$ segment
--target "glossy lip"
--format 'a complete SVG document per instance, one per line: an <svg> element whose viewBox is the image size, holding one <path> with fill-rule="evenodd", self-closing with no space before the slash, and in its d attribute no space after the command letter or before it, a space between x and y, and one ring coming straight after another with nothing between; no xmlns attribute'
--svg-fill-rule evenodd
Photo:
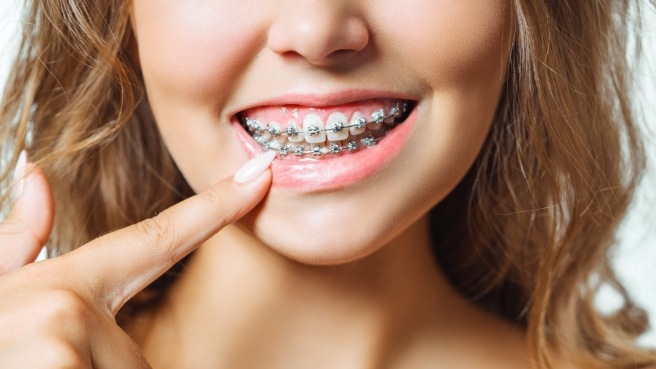
<svg viewBox="0 0 656 369"><path fill-rule="evenodd" d="M395 98L416 101L413 110L403 123L394 128L374 147L331 158L307 158L284 160L275 160L271 167L273 178L272 186L276 188L305 192L315 192L338 189L357 183L371 176L380 170L402 150L416 122L420 103L417 99L410 98L403 96L371 91L351 91L332 95L287 95L283 97L259 102L251 106L243 108L241 111L257 106L290 104L310 106L328 106L344 104L360 100L387 98ZM232 116L231 122L249 158L255 156L261 152L261 148L257 143L246 131L238 120L235 112Z"/></svg>

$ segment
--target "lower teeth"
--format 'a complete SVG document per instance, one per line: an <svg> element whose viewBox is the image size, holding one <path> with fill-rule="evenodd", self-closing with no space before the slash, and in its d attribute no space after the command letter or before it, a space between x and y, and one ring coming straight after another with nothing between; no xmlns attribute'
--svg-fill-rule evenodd
<svg viewBox="0 0 656 369"><path fill-rule="evenodd" d="M272 146L268 143L261 144L263 151L276 151L280 157L286 157L292 154L296 156L301 157L308 155L313 156L336 155L347 151L352 152L361 149L374 147L384 136L376 137L369 135L358 140L352 139L344 144L332 143L328 146L315 145L309 144L291 144L283 145L278 148L270 147Z"/></svg>
<svg viewBox="0 0 656 369"><path fill-rule="evenodd" d="M275 140L281 133L291 137L306 133L291 126L282 131L276 128L268 127L256 120L246 119L246 127L258 144L262 147L263 151L276 151L279 158L294 156L298 157L311 156L318 157L326 155L336 155L374 147L388 133L388 129L377 129L371 130L367 129L361 134L343 141L330 143L326 146L319 144L298 143L282 145ZM363 120L352 127L364 128L367 124L380 124L384 122L390 129L403 122L403 119L397 123L396 118L400 118L409 110L408 103L403 103L393 107L387 114L383 108L372 115L372 121ZM353 126L340 124L339 130L348 129ZM309 132L311 135L316 132Z"/></svg>

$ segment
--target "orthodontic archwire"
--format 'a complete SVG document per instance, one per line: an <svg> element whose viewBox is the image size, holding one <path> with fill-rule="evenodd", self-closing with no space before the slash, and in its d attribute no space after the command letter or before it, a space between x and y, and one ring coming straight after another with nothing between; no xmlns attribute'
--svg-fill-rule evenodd
<svg viewBox="0 0 656 369"><path fill-rule="evenodd" d="M359 139L359 143L354 139L349 140L344 147L334 142L324 147L314 144L306 144L298 143L282 145L279 147L272 147L271 142L267 142L261 134L268 133L273 137L277 137L283 134L293 137L297 135L303 135L307 134L312 136L331 131L336 133L353 127L358 128L366 128L367 124L380 124L384 123L386 119L400 117L407 109L407 103L402 103L390 108L387 115L384 108L377 110L372 113L372 120L368 121L364 117L360 117L355 124L345 124L341 122L337 122L333 127L329 128L321 129L317 126L310 125L306 131L300 130L293 126L280 131L277 127L266 126L266 130L262 123L257 120L247 118L246 123L248 130L254 134L254 138L262 147L264 151L272 150L277 151L280 157L292 154L299 156L303 156L309 154L316 156L327 154L338 154L345 150L354 151L361 147L368 148L375 146L383 137L387 133L386 129L374 131L382 135L379 137L375 137L371 134ZM391 122L385 124L396 125L401 123Z"/></svg>

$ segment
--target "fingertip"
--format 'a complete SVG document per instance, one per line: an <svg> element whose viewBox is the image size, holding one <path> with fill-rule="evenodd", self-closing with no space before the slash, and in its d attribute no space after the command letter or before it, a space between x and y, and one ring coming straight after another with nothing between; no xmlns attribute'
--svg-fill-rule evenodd
<svg viewBox="0 0 656 369"><path fill-rule="evenodd" d="M6 219L0 225L0 244L9 246L0 248L0 275L20 268L34 261L48 240L53 226L54 214L54 203L49 184L43 171L34 164L26 163L24 169L20 174L17 179L21 187L21 193L15 201Z"/></svg>
<svg viewBox="0 0 656 369"><path fill-rule="evenodd" d="M238 218L244 215L264 199L270 188L272 181L272 174L270 169L266 168L262 172L248 181L243 183L234 180L229 180L220 185L215 188L216 193L224 195L219 197L231 197L232 201L225 201L217 202L217 206L225 206L231 203L235 214ZM237 219L231 219L232 222Z"/></svg>
<svg viewBox="0 0 656 369"><path fill-rule="evenodd" d="M233 180L238 183L247 183L257 179L265 172L267 172L276 156L276 153L272 151L267 151L252 158L239 169L234 175Z"/></svg>
<svg viewBox="0 0 656 369"><path fill-rule="evenodd" d="M54 222L54 201L49 183L45 174L41 168L34 164L27 162L24 171L24 176L21 180L21 192L14 205L12 212L17 212L17 216L23 221L32 233L43 245L47 242Z"/></svg>
<svg viewBox="0 0 656 369"><path fill-rule="evenodd" d="M24 179L26 171L27 161L27 154L25 150L22 150L20 153L16 162L16 166L13 173L13 178L14 182L11 194L14 202L20 197L24 186Z"/></svg>
<svg viewBox="0 0 656 369"><path fill-rule="evenodd" d="M243 183L236 182L238 186L242 187L250 195L256 197L258 203L264 197L270 188L272 183L272 173L269 168L265 168L262 172L253 179L252 178L249 182Z"/></svg>

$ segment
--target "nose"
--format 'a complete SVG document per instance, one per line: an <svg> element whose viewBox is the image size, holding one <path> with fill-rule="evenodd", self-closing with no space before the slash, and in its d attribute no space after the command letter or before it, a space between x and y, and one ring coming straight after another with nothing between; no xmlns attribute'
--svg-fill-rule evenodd
<svg viewBox="0 0 656 369"><path fill-rule="evenodd" d="M330 66L345 60L351 59L365 49L370 41L370 32L364 19L359 13L354 0L289 0L280 1L276 11L276 15L269 29L267 44L270 50L280 55L288 57L299 56L303 58L313 65L322 66Z"/></svg>

